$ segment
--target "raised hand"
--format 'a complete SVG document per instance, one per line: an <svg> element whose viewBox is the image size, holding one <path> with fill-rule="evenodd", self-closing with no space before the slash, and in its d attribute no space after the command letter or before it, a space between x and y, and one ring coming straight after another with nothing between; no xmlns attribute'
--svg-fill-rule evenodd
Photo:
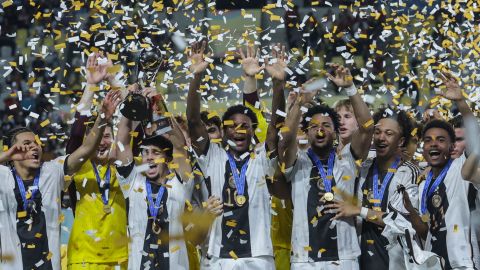
<svg viewBox="0 0 480 270"><path fill-rule="evenodd" d="M108 92L103 101L101 109L101 114L102 112L103 116L107 121L111 119L116 109L122 100L121 97L121 91L120 91L113 90Z"/></svg>
<svg viewBox="0 0 480 270"><path fill-rule="evenodd" d="M449 72L447 71L441 71L441 76L440 77L442 81L446 88L445 91L440 92L439 95L450 100L455 101L459 101L463 99L464 99L463 94L457 79Z"/></svg>
<svg viewBox="0 0 480 270"><path fill-rule="evenodd" d="M204 53L207 45L207 41L202 41L201 43L197 42L193 44L190 52L188 58L191 63L189 68L191 73L195 74L199 74L206 70L207 67L209 63L205 61Z"/></svg>
<svg viewBox="0 0 480 270"><path fill-rule="evenodd" d="M97 84L106 79L109 78L108 69L109 68L113 66L112 61L108 59L106 63L100 64L99 65L98 60L104 57L103 52L97 52L99 53L94 53L89 56L87 60L86 71L86 79L88 84Z"/></svg>
<svg viewBox="0 0 480 270"><path fill-rule="evenodd" d="M253 45L247 45L246 55L244 54L242 49L240 47L238 50L238 54L239 54L241 58L241 62L244 73L248 76L254 76L264 69L265 65L260 66L259 63L260 50L261 49L257 48L256 53Z"/></svg>
<svg viewBox="0 0 480 270"><path fill-rule="evenodd" d="M27 154L30 149L32 146L23 145L17 144L15 144L4 153L8 160L13 161L20 161L25 160L30 158Z"/></svg>
<svg viewBox="0 0 480 270"><path fill-rule="evenodd" d="M331 67L335 69L335 76L332 75L328 73L327 74L328 79L332 81L337 87L342 87L344 88L349 87L353 85L353 78L351 74L349 69L341 65L335 64L327 64Z"/></svg>
<svg viewBox="0 0 480 270"><path fill-rule="evenodd" d="M181 148L186 145L186 139L184 134L180 126L174 117L170 117L169 119L171 124L172 130L168 133L169 135L169 139L172 143L174 147L179 148Z"/></svg>
<svg viewBox="0 0 480 270"><path fill-rule="evenodd" d="M281 46L280 44L277 44L272 50L271 54L272 60L266 59L266 69L272 78L273 79L280 80L284 81L286 77L285 70L286 66L287 68L286 57L286 50L285 46Z"/></svg>

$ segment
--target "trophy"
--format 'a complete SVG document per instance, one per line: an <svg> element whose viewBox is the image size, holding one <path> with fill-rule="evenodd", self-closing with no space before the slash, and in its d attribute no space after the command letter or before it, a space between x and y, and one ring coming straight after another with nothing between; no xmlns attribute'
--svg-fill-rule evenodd
<svg viewBox="0 0 480 270"><path fill-rule="evenodd" d="M144 49L141 52L136 64L135 72L137 77L136 81L141 89L151 86L154 86L157 74L163 63L163 58L160 50L156 47L151 47L148 51ZM152 100L137 92L130 92L123 102L123 106L120 111L127 118L134 121L151 121L152 115Z"/></svg>

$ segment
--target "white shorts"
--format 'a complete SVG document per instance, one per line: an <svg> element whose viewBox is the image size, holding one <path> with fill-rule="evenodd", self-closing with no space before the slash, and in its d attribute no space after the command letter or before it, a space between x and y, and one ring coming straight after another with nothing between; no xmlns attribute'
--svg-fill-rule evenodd
<svg viewBox="0 0 480 270"><path fill-rule="evenodd" d="M209 259L202 257L201 264L201 270L223 270L227 269L232 270L242 270L246 269L251 270L275 270L275 265L273 256L260 256L258 257L240 258L236 259L226 258L221 258L213 257Z"/></svg>
<svg viewBox="0 0 480 270"><path fill-rule="evenodd" d="M326 270L358 270L359 268L358 260L357 259L353 259L351 260L328 261L327 261L307 263L302 262L296 263L291 263L291 270Z"/></svg>

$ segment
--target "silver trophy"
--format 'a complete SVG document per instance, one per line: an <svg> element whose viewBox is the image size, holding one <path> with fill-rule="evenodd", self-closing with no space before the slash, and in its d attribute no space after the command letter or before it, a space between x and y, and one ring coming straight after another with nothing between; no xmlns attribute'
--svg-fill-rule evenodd
<svg viewBox="0 0 480 270"><path fill-rule="evenodd" d="M146 87L150 87L155 85L156 78L157 74L163 63L163 57L160 50L156 47L152 47L148 50L144 49L141 52L136 64L136 81L140 87L140 89L144 89ZM142 95L141 92L133 92L129 93L123 102L123 108L120 110L123 115L129 119L135 121L151 121L152 115L152 107L153 103L151 99Z"/></svg>

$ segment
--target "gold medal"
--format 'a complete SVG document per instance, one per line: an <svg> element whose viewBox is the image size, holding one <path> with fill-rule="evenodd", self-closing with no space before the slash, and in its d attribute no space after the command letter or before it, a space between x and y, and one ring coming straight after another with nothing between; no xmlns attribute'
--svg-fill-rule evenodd
<svg viewBox="0 0 480 270"><path fill-rule="evenodd" d="M334 200L334 194L332 192L328 192L324 194L324 199L328 202L330 202Z"/></svg>
<svg viewBox="0 0 480 270"><path fill-rule="evenodd" d="M234 182L234 177L232 176L230 176L228 180L228 181L230 188L235 189L236 189L235 180Z"/></svg>
<svg viewBox="0 0 480 270"><path fill-rule="evenodd" d="M438 194L436 194L432 196L432 203L433 207L437 208L441 206L442 202L442 199L440 195Z"/></svg>
<svg viewBox="0 0 480 270"><path fill-rule="evenodd" d="M161 228L157 223L155 220L152 223L152 230L155 234L159 235L157 234L160 234L162 229Z"/></svg>
<svg viewBox="0 0 480 270"><path fill-rule="evenodd" d="M103 205L103 209L104 213L109 214L110 214L112 209L111 210L111 206L107 204L108 205Z"/></svg>
<svg viewBox="0 0 480 270"><path fill-rule="evenodd" d="M246 203L246 197L243 195L236 195L235 197L235 201L237 205L241 207L242 206Z"/></svg>

